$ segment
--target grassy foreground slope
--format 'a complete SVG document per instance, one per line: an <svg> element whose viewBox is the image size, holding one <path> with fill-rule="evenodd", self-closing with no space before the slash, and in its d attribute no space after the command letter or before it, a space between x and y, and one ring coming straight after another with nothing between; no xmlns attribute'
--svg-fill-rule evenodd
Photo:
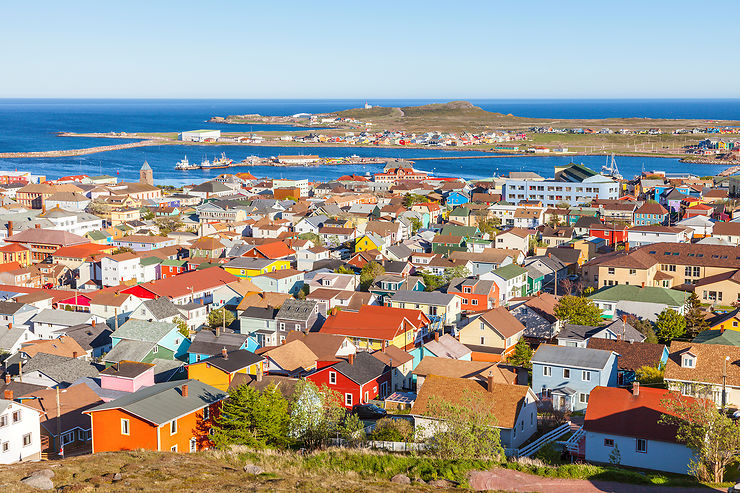
<svg viewBox="0 0 740 493"><path fill-rule="evenodd" d="M383 454L351 454L354 459L344 464L345 455L341 457L325 452L303 456L292 452L281 453L269 451L244 452L240 453L206 452L191 454L161 453L138 450L124 452L95 454L56 461L0 466L0 491L7 493L35 491L21 483L21 479L40 469L52 469L56 475L52 478L57 492L179 492L263 491L277 492L302 491L368 492L440 491L440 488L421 484L402 485L390 483ZM261 465L265 472L255 476L242 471L245 464ZM421 474L436 476L433 463L424 465ZM468 471L465 467L462 471L445 471L445 475L463 475ZM114 482L112 476L117 473L121 474L120 480ZM364 470L362 474L351 469L355 467ZM408 476L415 477L413 465ZM409 457L400 460L415 461Z"/></svg>

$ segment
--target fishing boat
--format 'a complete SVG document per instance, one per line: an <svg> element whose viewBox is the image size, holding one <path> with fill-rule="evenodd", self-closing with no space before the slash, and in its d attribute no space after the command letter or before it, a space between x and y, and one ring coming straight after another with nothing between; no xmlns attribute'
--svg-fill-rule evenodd
<svg viewBox="0 0 740 493"><path fill-rule="evenodd" d="M606 162L608 163L602 166L601 174L619 180L623 179L623 178L618 169L615 159L614 154L611 155L611 159L610 162L608 157Z"/></svg>
<svg viewBox="0 0 740 493"><path fill-rule="evenodd" d="M177 170L185 170L198 169L199 166L195 164L190 164L186 155L184 158L176 163L175 168Z"/></svg>

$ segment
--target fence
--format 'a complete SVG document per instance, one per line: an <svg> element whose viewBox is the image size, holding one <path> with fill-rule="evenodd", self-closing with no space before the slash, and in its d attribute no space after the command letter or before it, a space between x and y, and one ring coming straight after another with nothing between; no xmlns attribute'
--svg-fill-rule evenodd
<svg viewBox="0 0 740 493"><path fill-rule="evenodd" d="M570 421L558 427L543 435L525 447L518 449L505 449L507 456L514 457L528 457L539 451L539 449L547 444L556 440L571 431L571 423Z"/></svg>
<svg viewBox="0 0 740 493"><path fill-rule="evenodd" d="M353 443L341 438L333 438L329 440L331 446L348 447L379 449L394 452L411 452L422 451L426 449L427 445L423 443L405 442L377 441L364 441Z"/></svg>

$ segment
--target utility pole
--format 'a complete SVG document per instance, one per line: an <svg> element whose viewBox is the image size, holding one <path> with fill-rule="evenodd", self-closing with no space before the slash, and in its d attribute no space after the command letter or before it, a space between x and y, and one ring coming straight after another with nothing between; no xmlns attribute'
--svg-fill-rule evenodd
<svg viewBox="0 0 740 493"><path fill-rule="evenodd" d="M726 388L727 366L727 362L731 359L727 355L724 360L722 380L722 398L721 405L723 414L725 409L726 403Z"/></svg>
<svg viewBox="0 0 740 493"><path fill-rule="evenodd" d="M56 396L57 418L57 435L59 442L59 455L63 457L64 454L63 449L63 441L61 433L61 422L60 399L60 390L57 384L56 391Z"/></svg>

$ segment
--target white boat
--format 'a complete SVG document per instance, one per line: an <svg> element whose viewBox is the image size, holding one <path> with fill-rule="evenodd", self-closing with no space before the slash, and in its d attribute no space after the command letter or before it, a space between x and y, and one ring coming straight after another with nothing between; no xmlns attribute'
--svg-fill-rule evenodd
<svg viewBox="0 0 740 493"><path fill-rule="evenodd" d="M611 156L611 162L607 157L607 163L602 167L601 174L619 180L623 179L623 178L619 171L613 153Z"/></svg>
<svg viewBox="0 0 740 493"><path fill-rule="evenodd" d="M175 168L177 170L183 170L198 169L198 166L194 164L190 164L186 155L184 158L176 163Z"/></svg>

